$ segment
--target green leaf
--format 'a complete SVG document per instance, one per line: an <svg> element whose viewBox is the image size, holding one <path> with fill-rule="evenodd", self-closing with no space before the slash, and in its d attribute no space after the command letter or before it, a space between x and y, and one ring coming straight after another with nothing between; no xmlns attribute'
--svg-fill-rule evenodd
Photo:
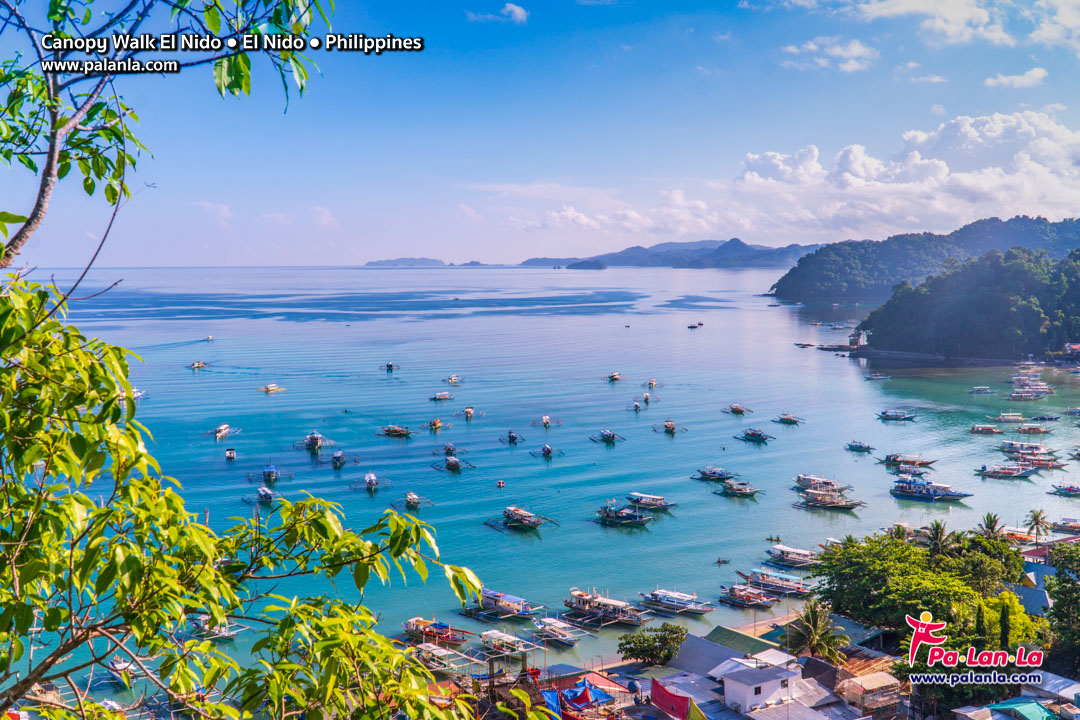
<svg viewBox="0 0 1080 720"><path fill-rule="evenodd" d="M90 177L88 176L84 178L83 184L83 188L87 195L91 195L92 196L95 190L95 181Z"/></svg>
<svg viewBox="0 0 1080 720"><path fill-rule="evenodd" d="M216 35L220 34L221 22L220 14L216 5L212 2L207 2L203 12L205 23L212 34Z"/></svg>

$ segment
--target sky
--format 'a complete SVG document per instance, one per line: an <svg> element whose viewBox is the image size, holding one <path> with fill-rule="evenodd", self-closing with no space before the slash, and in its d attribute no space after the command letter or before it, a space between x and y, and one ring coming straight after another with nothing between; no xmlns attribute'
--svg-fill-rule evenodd
<svg viewBox="0 0 1080 720"><path fill-rule="evenodd" d="M668 241L735 238L771 246L883 237L900 232L947 232L979 218L1023 214L1059 219L1080 215L1080 4L1075 0L751 0L713 3L633 0L457 0L364 3L338 0L334 32L424 37L423 52L365 54L309 51L319 68L302 99L285 94L263 59L255 57L252 97L221 99L207 67L172 76L124 76L117 87L140 117L137 133L149 149L139 160L134 186L149 186L123 207L99 263L112 266L349 265L406 255L512 264L533 256L581 256ZM37 266L72 266L85 262L109 217L103 198L85 198L74 173L58 189L50 215L21 258ZM0 209L26 214L37 180L19 165L0 170ZM0 35L0 57L10 56L14 39Z"/></svg>

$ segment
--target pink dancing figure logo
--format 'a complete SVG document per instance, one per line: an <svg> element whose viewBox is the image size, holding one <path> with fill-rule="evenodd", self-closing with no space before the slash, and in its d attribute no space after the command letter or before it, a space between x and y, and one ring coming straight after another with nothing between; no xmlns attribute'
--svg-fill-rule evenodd
<svg viewBox="0 0 1080 720"><path fill-rule="evenodd" d="M948 637L944 635L935 635L936 632L945 628L946 622L934 622L931 612L923 611L917 620L909 615L905 617L907 623L913 630L909 652L909 665L913 666L918 649L924 644L935 646L944 643Z"/></svg>

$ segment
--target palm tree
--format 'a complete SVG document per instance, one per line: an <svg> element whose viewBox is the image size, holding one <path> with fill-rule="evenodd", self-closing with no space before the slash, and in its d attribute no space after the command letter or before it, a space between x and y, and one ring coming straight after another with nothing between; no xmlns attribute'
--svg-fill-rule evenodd
<svg viewBox="0 0 1080 720"><path fill-rule="evenodd" d="M1050 522L1047 518L1044 511L1040 510L1031 510L1028 515L1026 521L1027 522L1026 529L1035 536L1036 546L1038 548L1040 536L1049 533L1052 526Z"/></svg>
<svg viewBox="0 0 1080 720"><path fill-rule="evenodd" d="M905 541L908 539L908 530L902 525L897 524L893 526L886 531L886 535L891 538L896 540Z"/></svg>
<svg viewBox="0 0 1080 720"><path fill-rule="evenodd" d="M789 650L797 655L808 652L811 657L820 657L834 664L842 663L846 658L839 649L849 644L851 640L840 631L831 619L829 606L819 599L810 598L783 635L783 641Z"/></svg>
<svg viewBox="0 0 1080 720"><path fill-rule="evenodd" d="M976 529L976 534L991 540L998 540L1002 539L1004 535L999 516L995 513L986 513Z"/></svg>
<svg viewBox="0 0 1080 720"><path fill-rule="evenodd" d="M955 532L947 530L945 523L940 520L935 520L928 527L924 536L927 543L929 554L931 559L941 556L949 556L954 554L960 546L960 536Z"/></svg>

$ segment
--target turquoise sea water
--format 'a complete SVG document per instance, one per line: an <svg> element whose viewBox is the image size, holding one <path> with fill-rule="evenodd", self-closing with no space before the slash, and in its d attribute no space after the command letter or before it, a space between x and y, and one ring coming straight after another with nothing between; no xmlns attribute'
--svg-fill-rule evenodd
<svg viewBox="0 0 1080 720"><path fill-rule="evenodd" d="M971 436L966 428L1004 409L1044 414L1080 404L1080 389L1068 373L1046 373L1059 392L1045 401L1012 405L999 397L969 395L971 385L990 385L1006 393L1009 368L892 371L892 380L868 382L864 363L792 344L842 342L847 332L808 324L862 318L869 306L774 306L761 294L780 275L776 271L613 269L599 272L482 268L405 270L243 269L95 270L90 283L98 287L123 277L120 287L79 305L71 316L84 330L139 353L133 384L147 392L137 415L154 434L153 451L168 474L179 480L191 511L208 510L214 528L252 510L241 500L256 488L244 478L270 460L295 475L276 486L288 498L308 493L341 503L350 526L360 530L410 489L435 502L417 514L436 528L444 559L473 568L487 585L560 610L570 586L595 587L630 601L659 585L714 599L719 585L736 581L735 571L761 566L771 534L796 547L815 548L828 537L868 534L899 520L918 525L941 518L953 529L972 528L986 511L998 512L1005 523L1018 525L1031 508L1044 508L1052 519L1080 515L1080 501L1046 495L1051 482L1071 477L1073 468L1023 481L979 480L971 470L1002 459L992 448L1001 438ZM889 452L921 453L938 461L933 477L976 495L962 503L937 505L897 500L888 494L891 476L872 458L844 451L850 439L868 440L879 457ZM457 615L456 599L439 575L430 580L371 587L366 598L390 635L411 615L434 616L477 631L483 627ZM642 530L605 529L590 520L602 502L635 491L662 494L679 505ZM868 505L850 514L795 509L792 477L801 472L823 474L855 486L851 494ZM706 464L723 465L766 491L755 500L724 498L690 476ZM483 523L512 503L560 521L535 533L498 533ZM315 428L360 462L336 471L291 446ZM549 661L585 663L612 652L619 630L609 630L569 651L549 651ZM702 620L687 619L692 631L703 635L714 624L742 625L770 614L722 607ZM449 425L436 435L423 431L406 441L376 436L380 426L393 422L417 428L436 416ZM474 466L455 476L433 469L443 442L454 442ZM1080 443L1080 430L1064 417L1046 442L1062 450ZM649 378L659 379L658 400L639 415L626 410ZM732 438L747 425L758 425L777 438L766 446L753 446ZM348 487L370 470L393 482L373 496ZM887 406L914 410L916 422L882 424L874 415ZM219 443L203 433L225 421L243 433ZM546 463L528 453L547 441L565 454ZM605 427L627 439L610 448L588 438ZM671 438L652 429L669 417L688 430ZM756 411L742 421L720 410L736 400ZM796 428L770 422L781 411L807 419ZM563 423L547 431L530 425L545 412ZM516 449L497 442L510 428L525 436ZM288 389L270 397L255 390L270 381ZM453 414L468 405L479 411L471 424ZM456 398L435 404L428 396L450 388ZM440 381L453 372L464 379L455 389ZM211 363L205 371L184 368L195 359ZM297 583L282 592L309 593L313 588ZM347 582L337 590L353 600L358 594ZM237 461L225 462L225 447L237 449ZM612 370L624 374L617 384L603 379ZM392 375L381 369L388 360L401 365ZM788 602L770 612L786 614Z"/></svg>

